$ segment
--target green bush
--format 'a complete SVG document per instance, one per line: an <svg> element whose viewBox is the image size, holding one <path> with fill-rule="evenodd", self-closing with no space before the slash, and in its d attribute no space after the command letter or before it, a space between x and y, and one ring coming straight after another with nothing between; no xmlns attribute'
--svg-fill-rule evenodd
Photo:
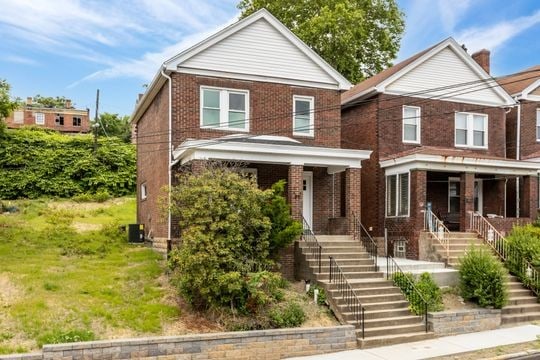
<svg viewBox="0 0 540 360"><path fill-rule="evenodd" d="M393 281L395 285L399 287L409 302L409 306L412 312L418 315L423 314L425 307L424 299L427 304L427 310L431 312L441 311L444 308L442 300L442 296L440 288L435 282L429 273L426 272L421 274L418 280L415 280L414 276L410 273L393 273ZM422 297L418 296L419 293Z"/></svg>
<svg viewBox="0 0 540 360"><path fill-rule="evenodd" d="M47 333L43 335L38 338L38 346L42 347L45 344L55 344L76 342L89 341L95 340L95 336L93 332L88 330L75 329L66 331L57 330Z"/></svg>
<svg viewBox="0 0 540 360"><path fill-rule="evenodd" d="M276 328L286 328L297 327L301 325L305 320L306 316L302 308L299 304L292 302L286 304L283 306L278 306L271 310L269 316L270 316L271 324Z"/></svg>
<svg viewBox="0 0 540 360"><path fill-rule="evenodd" d="M95 155L93 149L93 139L91 135L68 136L49 130L28 127L16 130L7 131L4 137L0 138L0 199L36 198L46 196L66 198L85 193L97 194L100 190L114 196L121 196L134 193L136 182L136 160L135 147L116 138L101 138Z"/></svg>
<svg viewBox="0 0 540 360"><path fill-rule="evenodd" d="M311 299L315 298L314 297L314 293L315 289L319 290L317 300L317 304L322 306L327 304L326 303L327 299L325 289L317 285L311 285L307 293L307 296Z"/></svg>
<svg viewBox="0 0 540 360"><path fill-rule="evenodd" d="M505 283L507 274L501 262L495 258L491 252L481 247L477 248L471 246L463 257L459 260L459 267L460 287L461 295L464 299L473 301L483 307L493 307L499 309L503 307L507 302L508 293Z"/></svg>
<svg viewBox="0 0 540 360"><path fill-rule="evenodd" d="M527 225L523 226L515 226L506 238L507 242L516 253L517 251L517 257L527 260L535 266L540 266L540 227L535 225ZM509 268L512 272L517 269Z"/></svg>

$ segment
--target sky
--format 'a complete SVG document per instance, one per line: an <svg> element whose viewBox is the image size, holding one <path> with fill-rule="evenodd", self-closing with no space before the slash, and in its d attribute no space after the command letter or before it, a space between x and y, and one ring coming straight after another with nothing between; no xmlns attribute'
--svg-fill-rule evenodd
<svg viewBox="0 0 540 360"><path fill-rule="evenodd" d="M100 111L128 115L132 114L137 94L143 92L164 61L236 20L239 14L235 0L0 0L0 79L6 79L12 86L11 95L24 98L38 94L45 96L63 96L72 99L77 108L89 108L94 114L96 90L100 89ZM540 0L396 0L405 15L406 25L396 63L450 36L468 48L470 53L485 48L491 50L491 68L494 76L517 72L540 63Z"/></svg>

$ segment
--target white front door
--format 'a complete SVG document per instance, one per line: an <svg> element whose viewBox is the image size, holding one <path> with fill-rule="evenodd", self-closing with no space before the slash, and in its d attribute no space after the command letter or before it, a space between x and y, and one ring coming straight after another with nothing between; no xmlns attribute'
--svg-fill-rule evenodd
<svg viewBox="0 0 540 360"><path fill-rule="evenodd" d="M474 185L474 211L480 213L478 214L483 215L483 181L481 180L475 180Z"/></svg>
<svg viewBox="0 0 540 360"><path fill-rule="evenodd" d="M303 216L310 228L312 228L313 200L313 173L307 171L303 173Z"/></svg>

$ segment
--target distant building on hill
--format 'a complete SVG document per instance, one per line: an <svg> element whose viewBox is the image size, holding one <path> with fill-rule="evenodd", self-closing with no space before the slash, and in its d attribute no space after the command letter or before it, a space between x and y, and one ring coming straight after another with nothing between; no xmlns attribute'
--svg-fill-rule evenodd
<svg viewBox="0 0 540 360"><path fill-rule="evenodd" d="M46 106L33 102L33 97L28 97L25 104L14 111L10 116L6 118L6 123L9 128L19 128L23 126L28 126L32 125L55 130L66 133L85 133L90 132L89 113L89 109L75 109L72 105L71 100L66 100L63 107L58 107Z"/></svg>

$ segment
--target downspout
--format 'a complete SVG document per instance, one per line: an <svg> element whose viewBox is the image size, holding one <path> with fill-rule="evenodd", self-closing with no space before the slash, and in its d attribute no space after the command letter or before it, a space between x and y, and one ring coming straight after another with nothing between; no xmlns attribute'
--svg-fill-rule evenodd
<svg viewBox="0 0 540 360"><path fill-rule="evenodd" d="M517 97L514 99L517 103L517 112L516 135L516 160L520 160L520 137L521 109L521 105ZM520 181L519 177L516 177L516 217L519 218L520 216Z"/></svg>
<svg viewBox="0 0 540 360"><path fill-rule="evenodd" d="M172 81L171 77L167 75L164 71L165 65L162 65L161 75L168 80L169 95L168 96L168 162L168 198L167 202L168 206L168 222L167 240L171 242L171 227L172 223L171 214L171 197L172 175L172 168L175 164L171 161L172 159Z"/></svg>

